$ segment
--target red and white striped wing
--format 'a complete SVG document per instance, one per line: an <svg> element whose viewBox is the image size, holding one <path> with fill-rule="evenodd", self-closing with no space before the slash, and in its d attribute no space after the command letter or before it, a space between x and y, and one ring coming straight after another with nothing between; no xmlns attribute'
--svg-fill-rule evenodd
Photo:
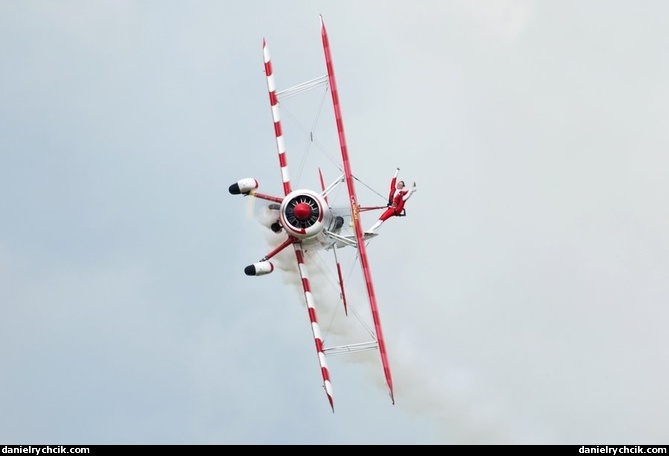
<svg viewBox="0 0 669 456"><path fill-rule="evenodd" d="M329 403L334 413L333 391L324 351L324 343L318 323L317 316L307 270L304 260L304 254L301 242L296 237L296 233L289 234L289 239L294 238L294 248L310 322L323 381L323 385ZM279 105L269 50L266 41L263 39L263 50L264 64L270 101L280 167L283 185L284 196L289 196L292 192L288 169L286 150L283 135ZM284 220L283 225L288 232L289 223ZM319 195L313 194L314 199Z"/></svg>

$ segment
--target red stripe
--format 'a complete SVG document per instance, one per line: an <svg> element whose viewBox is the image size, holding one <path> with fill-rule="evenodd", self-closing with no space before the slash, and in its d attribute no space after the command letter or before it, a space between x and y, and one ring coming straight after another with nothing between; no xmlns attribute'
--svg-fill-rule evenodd
<svg viewBox="0 0 669 456"><path fill-rule="evenodd" d="M315 309L312 307L308 307L308 312L310 320L310 322L315 323L317 323L318 322Z"/></svg>
<svg viewBox="0 0 669 456"><path fill-rule="evenodd" d="M325 381L330 381L330 379L329 372L327 368L321 368L322 374L323 377ZM329 394L328 395L329 397Z"/></svg>

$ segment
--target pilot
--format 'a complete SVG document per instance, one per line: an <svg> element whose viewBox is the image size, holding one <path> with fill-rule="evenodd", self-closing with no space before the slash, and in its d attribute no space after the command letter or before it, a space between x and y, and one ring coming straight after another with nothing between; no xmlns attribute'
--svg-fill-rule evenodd
<svg viewBox="0 0 669 456"><path fill-rule="evenodd" d="M375 234L375 231L389 218L393 216L405 216L404 206L413 193L417 191L416 184L414 181L412 188L406 188L404 181L397 181L397 177L399 173L399 168L397 168L390 184L390 189L387 208L378 219L366 233L371 234Z"/></svg>

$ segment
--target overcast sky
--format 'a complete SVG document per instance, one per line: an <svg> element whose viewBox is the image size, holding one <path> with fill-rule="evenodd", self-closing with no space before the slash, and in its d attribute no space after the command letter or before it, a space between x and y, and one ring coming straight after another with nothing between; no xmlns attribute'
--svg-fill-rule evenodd
<svg viewBox="0 0 669 456"><path fill-rule="evenodd" d="M9 444L451 444L463 443L666 444L669 436L669 64L669 4L659 1L418 0L414 1L166 1L0 0L0 441ZM363 363L331 358L335 414L324 394L307 313L288 272L280 270L267 277L245 277L242 269L268 252L273 241L242 198L229 195L228 186L240 178L256 177L268 193L279 193L281 186L262 59L262 39L268 41L280 90L325 73L318 14L328 26L353 171L382 194L395 168L419 189L407 205L408 217L388 220L368 249L395 386L395 406L389 400L377 357ZM288 164L300 164L297 141Z"/></svg>

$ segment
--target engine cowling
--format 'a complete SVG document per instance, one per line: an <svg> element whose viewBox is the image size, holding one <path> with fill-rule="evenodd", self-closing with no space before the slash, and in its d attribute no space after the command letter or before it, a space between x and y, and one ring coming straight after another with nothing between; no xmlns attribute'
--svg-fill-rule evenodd
<svg viewBox="0 0 669 456"><path fill-rule="evenodd" d="M272 263L268 261L263 261L261 262L255 263L246 267L244 271L246 275L251 276L260 276L265 275L270 273L275 269Z"/></svg>
<svg viewBox="0 0 669 456"><path fill-rule="evenodd" d="M253 178L246 178L240 180L233 184L229 188L229 192L234 195L242 194L246 194L253 190L257 189L259 185L257 180Z"/></svg>
<svg viewBox="0 0 669 456"><path fill-rule="evenodd" d="M300 239L308 238L318 235L324 228L330 224L332 217L332 213L324 199L320 194L310 190L303 189L294 191L288 194L283 200L280 207L280 222L282 227L291 235Z"/></svg>

